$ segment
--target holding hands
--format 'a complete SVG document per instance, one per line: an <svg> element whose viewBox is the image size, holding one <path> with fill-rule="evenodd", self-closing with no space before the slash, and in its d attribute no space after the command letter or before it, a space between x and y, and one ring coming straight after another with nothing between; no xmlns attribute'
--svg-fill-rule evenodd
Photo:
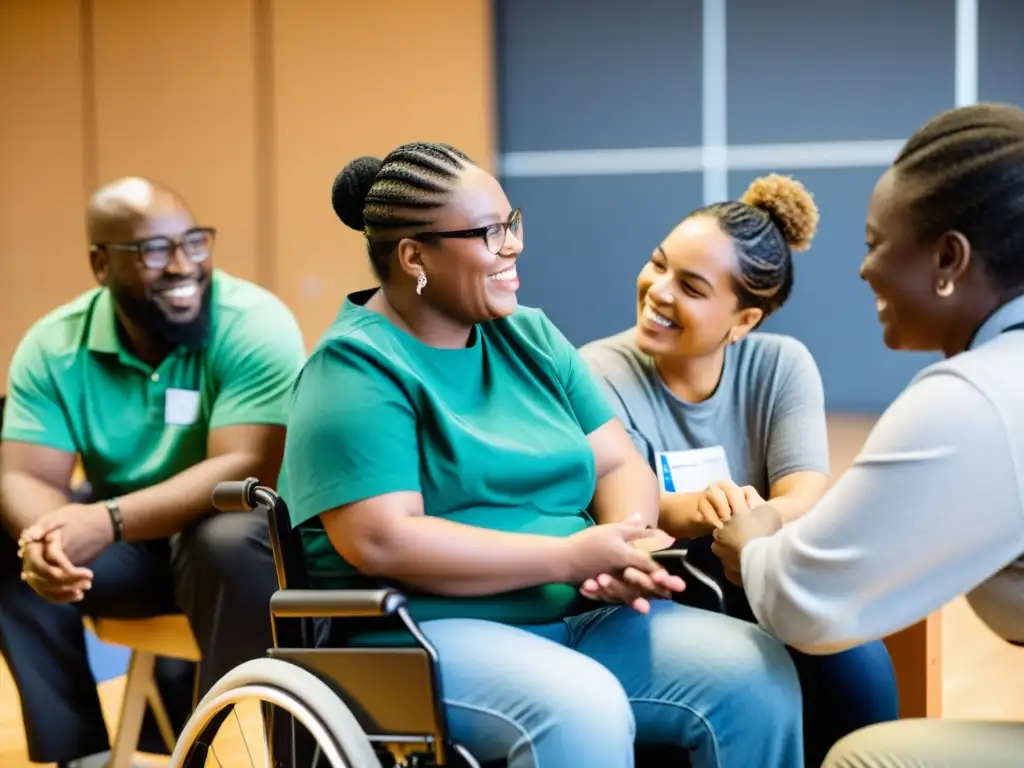
<svg viewBox="0 0 1024 768"><path fill-rule="evenodd" d="M748 486L740 488L730 483L728 487L722 488L722 482L709 487L701 501L701 510L706 500L717 516L721 510L726 510L726 518L719 517L713 534L714 540L710 550L721 560L725 575L732 583L742 586L741 555L743 548L753 539L771 536L783 527L783 522L779 511L761 498L754 489ZM722 503L723 496L726 503Z"/></svg>
<svg viewBox="0 0 1024 768"><path fill-rule="evenodd" d="M720 529L738 512L755 508L766 503L752 486L738 486L728 479L709 484L702 493L697 505L697 512L702 522L716 530Z"/></svg>

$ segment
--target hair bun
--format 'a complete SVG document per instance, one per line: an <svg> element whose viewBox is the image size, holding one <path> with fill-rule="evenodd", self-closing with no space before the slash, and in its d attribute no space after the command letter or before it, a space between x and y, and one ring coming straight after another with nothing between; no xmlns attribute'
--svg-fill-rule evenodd
<svg viewBox="0 0 1024 768"><path fill-rule="evenodd" d="M353 160L336 176L332 188L332 207L339 219L350 228L363 232L365 226L364 211L368 194L382 166L382 160L369 156L364 156Z"/></svg>
<svg viewBox="0 0 1024 768"><path fill-rule="evenodd" d="M792 250L802 251L808 248L816 232L820 217L818 209L810 192L799 182L791 177L777 174L770 174L754 180L741 198L742 202L765 211L771 217Z"/></svg>

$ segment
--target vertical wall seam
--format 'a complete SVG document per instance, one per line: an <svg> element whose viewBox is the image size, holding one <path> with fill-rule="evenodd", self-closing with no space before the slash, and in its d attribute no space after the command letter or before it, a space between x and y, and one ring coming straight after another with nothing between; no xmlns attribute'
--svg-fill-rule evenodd
<svg viewBox="0 0 1024 768"><path fill-rule="evenodd" d="M978 19L979 7L978 0L955 0L955 59L954 82L954 100L957 107L966 106L977 102L979 87L979 60Z"/></svg>
<svg viewBox="0 0 1024 768"><path fill-rule="evenodd" d="M273 0L254 0L253 12L254 54L255 170L254 174L255 196L255 279L261 285L271 290L278 290L275 260L277 249L276 180L276 112L274 78L273 20Z"/></svg>
<svg viewBox="0 0 1024 768"><path fill-rule="evenodd" d="M727 51L726 0L703 0L702 11L702 141L703 195L705 204L726 200L728 196L728 143L727 120Z"/></svg>
<svg viewBox="0 0 1024 768"><path fill-rule="evenodd" d="M98 109L96 102L96 92L94 28L94 12L92 0L80 0L79 6L80 28L81 86L82 112L82 155L83 161L82 176L86 200L99 185Z"/></svg>

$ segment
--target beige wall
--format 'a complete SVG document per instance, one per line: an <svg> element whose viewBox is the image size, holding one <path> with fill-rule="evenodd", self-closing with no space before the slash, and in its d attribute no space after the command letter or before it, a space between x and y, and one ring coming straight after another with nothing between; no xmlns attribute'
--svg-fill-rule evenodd
<svg viewBox="0 0 1024 768"><path fill-rule="evenodd" d="M382 154L404 140L442 140L460 147L488 167L494 154L490 3L485 0L392 0L375 10L359 0L180 0L0 0L0 92L5 95L0 133L0 374L4 377L17 341L34 319L91 285L81 209L89 192L99 184L126 174L147 175L173 186L187 197L201 222L219 227L217 266L267 285L290 304L311 345L334 317L344 292L372 283L360 237L335 220L329 199L331 181L346 161L359 154Z"/></svg>

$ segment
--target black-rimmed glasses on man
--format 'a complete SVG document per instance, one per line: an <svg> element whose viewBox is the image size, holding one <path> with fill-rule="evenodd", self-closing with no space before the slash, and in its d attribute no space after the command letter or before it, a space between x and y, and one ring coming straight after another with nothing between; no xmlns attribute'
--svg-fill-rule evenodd
<svg viewBox="0 0 1024 768"><path fill-rule="evenodd" d="M179 248L191 263L201 263L209 258L216 235L216 229L212 227L197 227L186 231L179 240L164 235L125 243L101 242L92 244L91 250L115 250L137 254L146 268L154 270L163 270L170 264Z"/></svg>

